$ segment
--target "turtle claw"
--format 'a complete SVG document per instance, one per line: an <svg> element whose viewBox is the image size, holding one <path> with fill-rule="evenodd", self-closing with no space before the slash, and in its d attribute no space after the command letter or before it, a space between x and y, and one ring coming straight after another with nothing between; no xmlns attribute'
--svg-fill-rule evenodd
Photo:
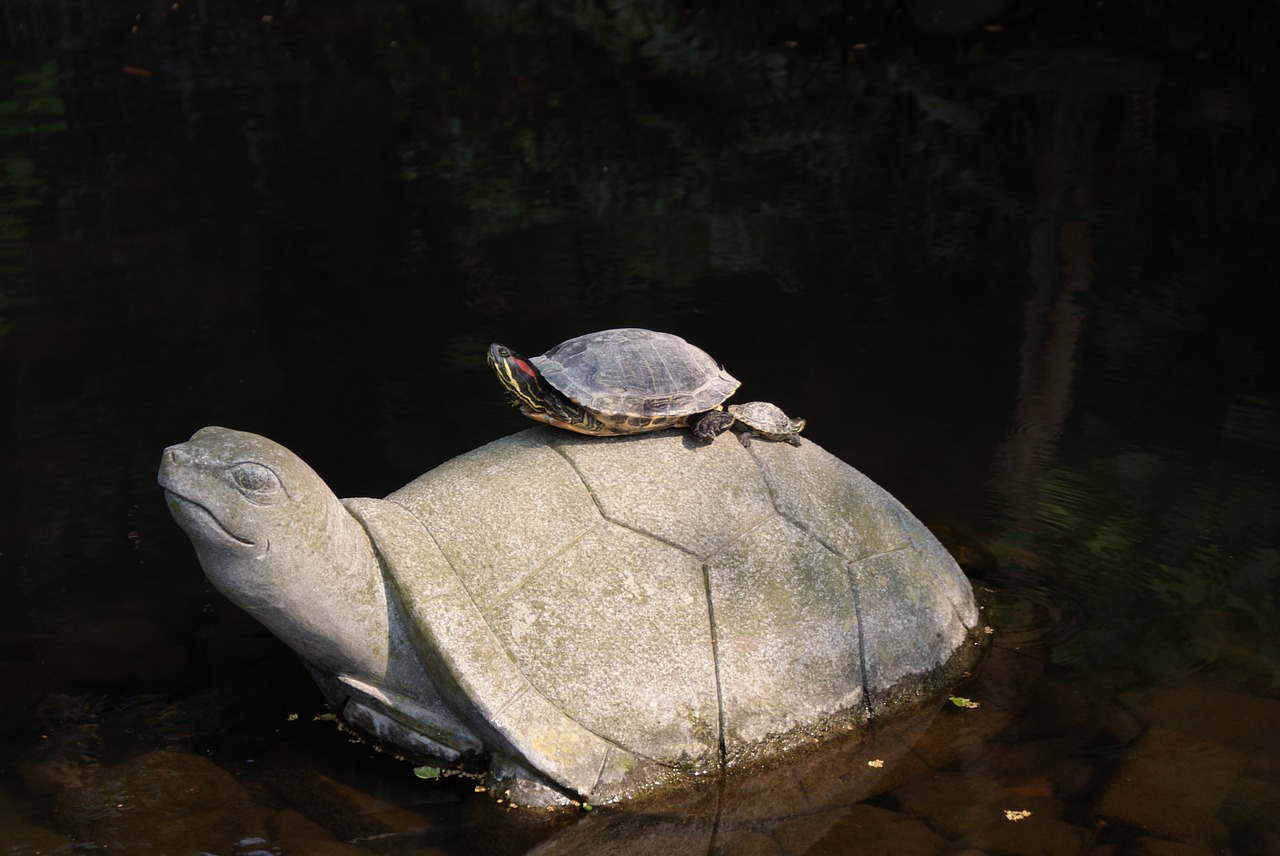
<svg viewBox="0 0 1280 856"><path fill-rule="evenodd" d="M694 424L693 433L697 439L707 442L713 441L716 437L730 428L735 423L735 416L723 410L712 410L702 415Z"/></svg>

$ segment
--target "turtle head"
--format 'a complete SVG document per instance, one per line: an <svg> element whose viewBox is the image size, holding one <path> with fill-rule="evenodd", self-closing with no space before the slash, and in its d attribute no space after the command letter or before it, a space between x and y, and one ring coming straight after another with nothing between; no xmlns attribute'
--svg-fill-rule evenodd
<svg viewBox="0 0 1280 856"><path fill-rule="evenodd" d="M487 360L506 391L509 403L518 408L526 416L536 421L582 433L609 433L593 430L585 430L584 426L599 425L595 416L548 384L533 363L502 345L495 343L488 349Z"/></svg>
<svg viewBox="0 0 1280 856"><path fill-rule="evenodd" d="M207 577L224 595L258 619L312 663L328 671L378 676L387 672L388 620L381 573L366 531L317 474L290 450L262 436L215 426L199 430L189 441L165 449L158 476L172 515L191 540Z"/></svg>
<svg viewBox="0 0 1280 856"><path fill-rule="evenodd" d="M175 520L191 538L201 556L236 561L262 558L283 544L302 527L315 528L317 514L323 517L327 506L338 501L317 474L287 448L257 435L216 427L202 428L187 442L165 449L158 479Z"/></svg>
<svg viewBox="0 0 1280 856"><path fill-rule="evenodd" d="M494 343L488 348L487 361L507 393L512 404L528 412L543 413L550 409L549 395L540 373L528 360L501 344Z"/></svg>

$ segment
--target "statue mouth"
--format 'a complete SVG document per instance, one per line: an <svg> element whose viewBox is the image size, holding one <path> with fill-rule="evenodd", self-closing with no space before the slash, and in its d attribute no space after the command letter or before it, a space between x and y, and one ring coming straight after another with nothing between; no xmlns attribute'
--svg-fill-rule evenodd
<svg viewBox="0 0 1280 856"><path fill-rule="evenodd" d="M231 531L218 520L217 516L206 507L171 490L165 489L166 500L175 518L181 523L198 532L210 533L245 547L257 547L256 542L240 537Z"/></svg>

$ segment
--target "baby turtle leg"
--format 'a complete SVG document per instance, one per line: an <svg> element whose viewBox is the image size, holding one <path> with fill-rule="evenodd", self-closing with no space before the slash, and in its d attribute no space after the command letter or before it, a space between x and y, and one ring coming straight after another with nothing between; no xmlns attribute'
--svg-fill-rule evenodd
<svg viewBox="0 0 1280 856"><path fill-rule="evenodd" d="M776 442L780 440L798 448L801 444L798 435L794 433L777 435L767 432L763 432L744 425L740 422L734 429L743 446L749 448L753 436Z"/></svg>

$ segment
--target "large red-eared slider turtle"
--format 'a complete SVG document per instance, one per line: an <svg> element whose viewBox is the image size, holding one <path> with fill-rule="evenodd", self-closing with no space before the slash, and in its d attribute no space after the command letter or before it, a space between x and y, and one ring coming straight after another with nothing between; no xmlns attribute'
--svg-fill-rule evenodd
<svg viewBox="0 0 1280 856"><path fill-rule="evenodd" d="M973 659L978 614L968 581L932 534L888 493L813 443L803 445L714 443L692 456L676 432L594 439L541 427L508 436L439 466L385 499L338 499L312 469L281 445L254 434L212 427L165 451L159 475L172 514L191 538L210 581L298 652L340 717L356 729L429 764L486 764L497 787L522 805L580 799L607 803L675 779L720 770L888 716L936 697Z"/></svg>
<svg viewBox="0 0 1280 856"><path fill-rule="evenodd" d="M638 328L621 328L597 332L569 339L542 355L527 360L501 344L490 345L487 358L513 403L529 418L578 433L592 435L626 435L697 424L698 418L720 406L741 384L705 352L675 335Z"/></svg>

